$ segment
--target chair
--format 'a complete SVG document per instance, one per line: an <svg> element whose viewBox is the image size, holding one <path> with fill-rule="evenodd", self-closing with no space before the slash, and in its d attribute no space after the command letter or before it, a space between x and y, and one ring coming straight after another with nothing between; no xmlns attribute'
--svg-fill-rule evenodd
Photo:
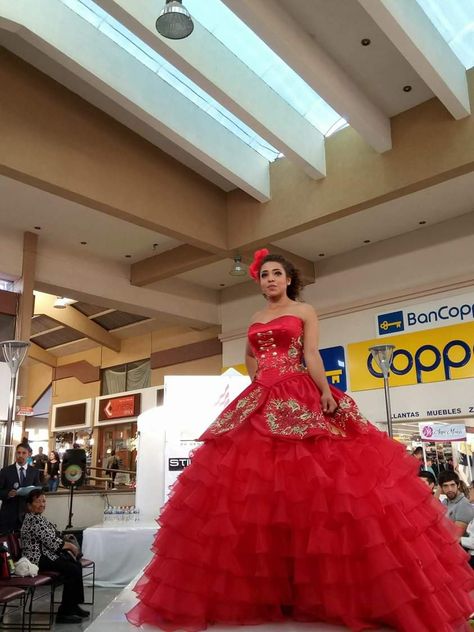
<svg viewBox="0 0 474 632"><path fill-rule="evenodd" d="M21 631L25 630L25 618L26 596L27 592L23 589L15 587L0 587L0 629L16 629L15 624L5 623L4 618L8 611L7 609L14 610L21 608ZM10 605L14 602L19 601L19 604L14 606Z"/></svg>
<svg viewBox="0 0 474 632"><path fill-rule="evenodd" d="M54 593L58 583L56 578L45 574L39 574L35 577L22 577L12 576L8 578L0 578L0 589L10 589L23 590L25 593L25 613L28 619L28 630L49 630L54 622ZM13 560L17 561L21 555L21 551L19 539L17 533L9 533L0 536L0 543L7 547ZM45 612L38 610L34 610L34 602L49 593L49 610ZM34 615L41 615L44 614L48 615L47 623L35 622L32 621ZM7 626L11 629L24 629L12 623ZM41 592L37 594L38 589L46 586L47 592Z"/></svg>
<svg viewBox="0 0 474 632"><path fill-rule="evenodd" d="M90 577L92 577L91 584L91 589L92 595L90 601L84 601L84 604L89 605L93 605L95 598L95 562L86 558L82 558L78 561L80 561L83 571L83 579Z"/></svg>

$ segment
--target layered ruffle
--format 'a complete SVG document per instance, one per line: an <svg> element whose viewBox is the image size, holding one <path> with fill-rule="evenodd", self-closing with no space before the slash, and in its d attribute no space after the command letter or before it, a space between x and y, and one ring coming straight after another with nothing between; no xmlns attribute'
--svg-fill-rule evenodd
<svg viewBox="0 0 474 632"><path fill-rule="evenodd" d="M433 499L426 485L416 477L417 465L402 447L369 425L351 442L320 436L300 441L279 441L255 429L252 422L197 449L191 465L181 474L161 515L153 549L155 555L135 588L140 601L127 617L135 625L148 623L169 631L182 630L197 632L212 624L253 624L282 621L289 617L298 621L321 621L344 625L355 631L387 626L403 632L450 632L463 629L472 607L468 592L474 587L472 571L439 502Z"/></svg>

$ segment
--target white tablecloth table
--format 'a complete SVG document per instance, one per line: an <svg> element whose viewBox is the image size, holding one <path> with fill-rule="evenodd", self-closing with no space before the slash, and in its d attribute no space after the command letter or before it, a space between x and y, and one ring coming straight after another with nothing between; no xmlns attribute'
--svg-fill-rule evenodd
<svg viewBox="0 0 474 632"><path fill-rule="evenodd" d="M100 524L89 527L84 530L82 551L85 558L93 560L96 564L96 585L106 587L123 587L129 584L151 559L152 555L151 548L158 526L155 522L139 522L127 524Z"/></svg>

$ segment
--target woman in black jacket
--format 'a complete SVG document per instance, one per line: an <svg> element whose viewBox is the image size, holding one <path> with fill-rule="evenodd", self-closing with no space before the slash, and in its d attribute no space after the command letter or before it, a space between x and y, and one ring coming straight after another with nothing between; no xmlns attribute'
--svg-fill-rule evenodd
<svg viewBox="0 0 474 632"><path fill-rule="evenodd" d="M42 515L45 509L46 501L44 493L40 490L32 490L27 498L26 505L27 510L21 530L21 543L23 555L31 562L37 565L41 571L55 571L60 573L64 581L62 600L56 619L56 623L79 623L90 614L78 606L84 601L84 594L81 565L76 559L80 552L74 544L65 541L57 531L54 524L50 522Z"/></svg>

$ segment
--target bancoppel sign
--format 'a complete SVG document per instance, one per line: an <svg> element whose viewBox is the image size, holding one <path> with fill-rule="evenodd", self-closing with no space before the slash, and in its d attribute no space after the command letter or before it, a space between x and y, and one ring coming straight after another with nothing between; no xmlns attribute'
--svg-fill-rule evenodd
<svg viewBox="0 0 474 632"><path fill-rule="evenodd" d="M403 334L391 337L390 341L395 346L390 367L390 386L405 386L417 384L448 381L469 378L474 378L474 354L473 350L474 330L474 321L447 327L442 327L421 333L417 332ZM348 344L348 361L351 391L356 391L383 388L383 375L373 359L369 349L380 341L372 339Z"/></svg>
<svg viewBox="0 0 474 632"><path fill-rule="evenodd" d="M441 327L474 321L474 294L465 294L427 303L415 305L393 311L377 314L376 318L377 336L382 336L398 334L404 332L408 333L416 331Z"/></svg>
<svg viewBox="0 0 474 632"><path fill-rule="evenodd" d="M419 423L419 430L422 442L439 442L462 441L466 441L466 429L465 424L455 424L423 423Z"/></svg>

